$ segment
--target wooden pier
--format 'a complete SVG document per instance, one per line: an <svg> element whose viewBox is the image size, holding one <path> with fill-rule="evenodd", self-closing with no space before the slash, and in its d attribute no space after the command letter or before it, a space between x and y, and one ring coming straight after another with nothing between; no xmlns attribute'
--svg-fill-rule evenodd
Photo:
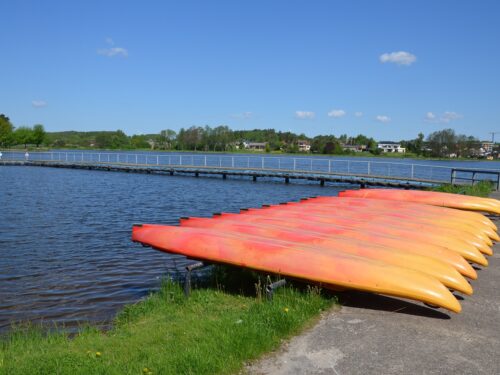
<svg viewBox="0 0 500 375"><path fill-rule="evenodd" d="M226 179L230 176L245 176L251 178L253 182L263 178L282 179L287 185L292 180L317 181L322 187L327 183L356 184L362 187L373 186L419 189L442 184L443 181L421 179L346 173L339 173L315 172L278 169L280 170L249 168L215 167L167 165L99 162L73 162L51 161L17 161L0 161L0 165L10 165L78 169L132 173L175 175L187 175L196 177L216 175Z"/></svg>

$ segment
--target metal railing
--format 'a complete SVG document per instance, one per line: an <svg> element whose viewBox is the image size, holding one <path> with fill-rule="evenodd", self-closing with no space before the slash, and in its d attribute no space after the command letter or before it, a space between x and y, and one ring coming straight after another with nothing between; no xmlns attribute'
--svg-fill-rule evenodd
<svg viewBox="0 0 500 375"><path fill-rule="evenodd" d="M494 184L496 190L500 190L500 171L496 171L479 169L473 169L475 170L460 168L452 168L451 173L451 177L450 184L456 184L465 182L467 184L473 185L478 182L488 179ZM492 178L485 178L486 175Z"/></svg>
<svg viewBox="0 0 500 375"><path fill-rule="evenodd" d="M189 154L175 154L90 152L79 152L75 151L61 152L32 152L28 153L3 151L2 160L21 160L51 162L84 163L89 164L123 164L136 166L181 167L216 168L247 170L278 171L289 172L322 174L336 174L397 179L418 180L440 182L449 182L454 167L401 162L343 159L283 156L217 155ZM489 179L488 175L477 174L477 179ZM462 168L466 170L474 171L474 168Z"/></svg>

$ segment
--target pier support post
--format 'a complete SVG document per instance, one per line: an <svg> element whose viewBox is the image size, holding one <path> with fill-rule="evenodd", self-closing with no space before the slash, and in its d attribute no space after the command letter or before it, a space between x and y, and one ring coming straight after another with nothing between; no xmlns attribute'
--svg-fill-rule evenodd
<svg viewBox="0 0 500 375"><path fill-rule="evenodd" d="M290 182L290 180L288 176L286 177L285 178L285 184L289 184Z"/></svg>
<svg viewBox="0 0 500 375"><path fill-rule="evenodd" d="M170 176L173 176L174 175L174 171L172 170L169 171Z"/></svg>
<svg viewBox="0 0 500 375"><path fill-rule="evenodd" d="M322 179L320 181L320 186L324 186L325 185L325 181L326 180Z"/></svg>
<svg viewBox="0 0 500 375"><path fill-rule="evenodd" d="M184 294L187 299L190 295L191 291L191 281L192 271L196 269L198 269L204 267L204 263L202 262L198 262L193 264L186 266L186 272L184 286Z"/></svg>
<svg viewBox="0 0 500 375"><path fill-rule="evenodd" d="M253 177L253 182L256 182L257 181L257 177L255 174Z"/></svg>
<svg viewBox="0 0 500 375"><path fill-rule="evenodd" d="M271 283L269 277L268 279L268 283L265 288L266 294L267 299L270 301L273 299L274 291L280 287L284 286L286 284L286 280L285 279L281 279L273 283Z"/></svg>
<svg viewBox="0 0 500 375"><path fill-rule="evenodd" d="M195 172L195 177L199 177L199 173L197 172Z"/></svg>
<svg viewBox="0 0 500 375"><path fill-rule="evenodd" d="M222 176L223 180L227 179L227 174L222 174Z"/></svg>

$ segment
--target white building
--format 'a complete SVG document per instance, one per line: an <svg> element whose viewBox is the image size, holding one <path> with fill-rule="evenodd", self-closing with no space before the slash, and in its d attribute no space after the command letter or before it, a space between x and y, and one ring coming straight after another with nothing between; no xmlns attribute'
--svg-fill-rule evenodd
<svg viewBox="0 0 500 375"><path fill-rule="evenodd" d="M401 153L405 153L406 149L403 147L401 147L400 143L388 141L379 142L377 147L383 151L384 152Z"/></svg>
<svg viewBox="0 0 500 375"><path fill-rule="evenodd" d="M298 148L300 152L309 152L311 148L311 147L310 143L306 140L299 140L298 143Z"/></svg>
<svg viewBox="0 0 500 375"><path fill-rule="evenodd" d="M483 154L491 154L493 151L494 143L492 142L486 141L482 141L481 143L481 147Z"/></svg>

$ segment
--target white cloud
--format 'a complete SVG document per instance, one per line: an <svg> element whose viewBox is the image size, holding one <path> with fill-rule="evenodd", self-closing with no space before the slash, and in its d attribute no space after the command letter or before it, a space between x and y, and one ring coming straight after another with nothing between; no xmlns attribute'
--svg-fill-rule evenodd
<svg viewBox="0 0 500 375"><path fill-rule="evenodd" d="M249 112L245 112L231 115L232 118L237 119L249 119L253 117L253 113L248 111Z"/></svg>
<svg viewBox="0 0 500 375"><path fill-rule="evenodd" d="M354 113L355 118L356 117L362 117L363 116L363 112L358 112L360 111Z"/></svg>
<svg viewBox="0 0 500 375"><path fill-rule="evenodd" d="M386 53L382 54L379 58L381 63L394 63L398 65L405 65L409 66L410 65L416 61L416 56L408 52L403 51L397 51L399 52Z"/></svg>
<svg viewBox="0 0 500 375"><path fill-rule="evenodd" d="M425 121L431 123L441 123L446 124L459 119L463 118L463 115L460 114L455 112L449 111L445 111L444 113L439 116L438 116L432 112L427 112L425 116Z"/></svg>
<svg viewBox="0 0 500 375"><path fill-rule="evenodd" d="M377 115L376 118L377 121L383 123L389 123L391 120L392 119L388 116L384 115Z"/></svg>
<svg viewBox="0 0 500 375"><path fill-rule="evenodd" d="M32 106L36 108L41 108L47 106L47 102L43 100L33 100L32 102Z"/></svg>
<svg viewBox="0 0 500 375"><path fill-rule="evenodd" d="M436 115L435 114L431 112L427 112L425 117L426 121L434 121L436 119Z"/></svg>
<svg viewBox="0 0 500 375"><path fill-rule="evenodd" d="M301 119L312 119L315 117L315 113L310 111L296 111L295 113L295 117Z"/></svg>
<svg viewBox="0 0 500 375"><path fill-rule="evenodd" d="M346 112L344 110L340 109L332 109L328 114L329 117L338 118L344 117L346 114Z"/></svg>
<svg viewBox="0 0 500 375"><path fill-rule="evenodd" d="M98 50L97 52L98 54L110 57L119 56L124 57L128 57L128 50L122 47L116 47L114 42L112 38L108 37L105 40L106 44L108 44L110 48L103 48Z"/></svg>
<svg viewBox="0 0 500 375"><path fill-rule="evenodd" d="M98 54L110 57L117 56L128 57L128 53L127 49L120 47L113 47L109 48L106 48L97 50Z"/></svg>
<svg viewBox="0 0 500 375"><path fill-rule="evenodd" d="M441 117L442 122L448 123L448 122L460 119L464 116L455 112L450 112L446 111Z"/></svg>

